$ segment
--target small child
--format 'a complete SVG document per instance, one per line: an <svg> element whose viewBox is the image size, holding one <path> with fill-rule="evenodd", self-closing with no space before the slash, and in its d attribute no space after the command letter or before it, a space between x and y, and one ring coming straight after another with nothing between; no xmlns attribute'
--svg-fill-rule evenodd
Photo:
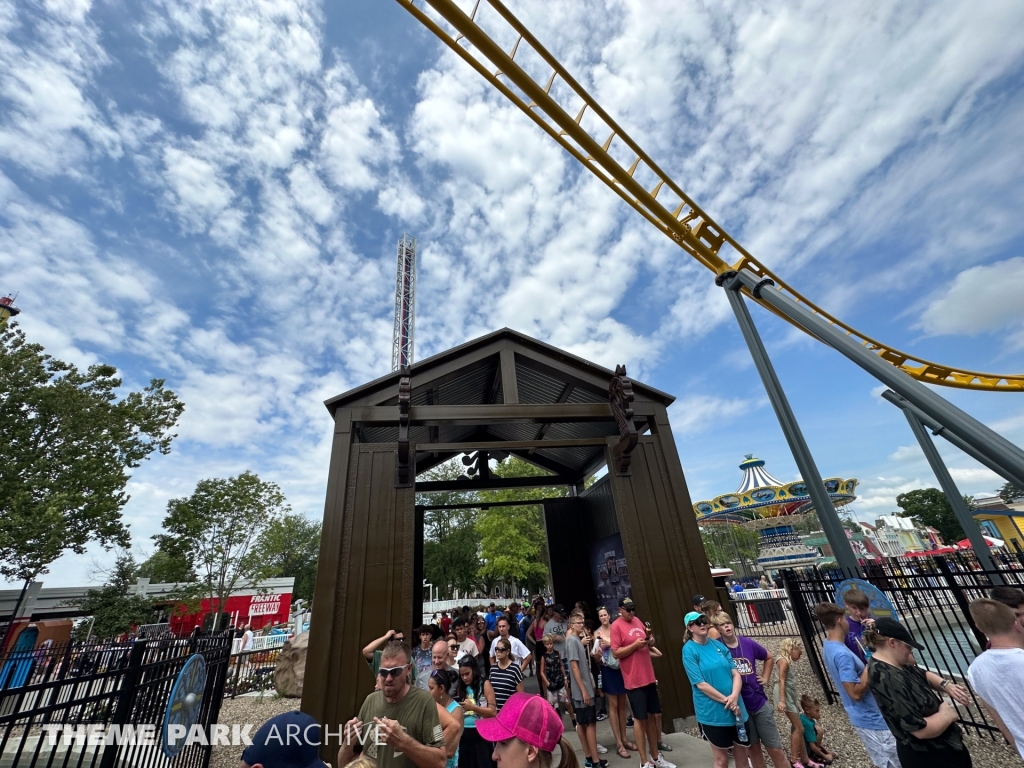
<svg viewBox="0 0 1024 768"><path fill-rule="evenodd" d="M554 648L555 639L553 634L544 634L542 641L545 651L540 658L539 669L539 676L545 691L545 695L548 701L555 709L561 713L560 705L567 706L567 695L563 664L559 653Z"/></svg>
<svg viewBox="0 0 1024 768"><path fill-rule="evenodd" d="M854 588L844 593L843 602L847 612L847 617L850 627L845 642L848 648L865 663L871 654L866 653L863 641L863 635L865 628L869 629L874 625L874 620L870 612L870 601L866 593Z"/></svg>
<svg viewBox="0 0 1024 768"><path fill-rule="evenodd" d="M831 765L838 755L825 747L821 741L821 737L824 729L816 723L820 715L820 701L810 695L804 694L800 700L803 711L800 716L806 748L811 760L819 762L825 765Z"/></svg>

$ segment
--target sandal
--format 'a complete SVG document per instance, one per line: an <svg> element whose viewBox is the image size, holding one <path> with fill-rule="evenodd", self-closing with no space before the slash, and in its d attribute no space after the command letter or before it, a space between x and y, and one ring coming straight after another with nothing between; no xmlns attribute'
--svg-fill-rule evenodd
<svg viewBox="0 0 1024 768"><path fill-rule="evenodd" d="M620 744L617 748L618 755L624 759L630 759L630 754L626 747Z"/></svg>
<svg viewBox="0 0 1024 768"><path fill-rule="evenodd" d="M626 741L625 744L626 748L630 751L639 751L638 748L636 744L632 742Z"/></svg>

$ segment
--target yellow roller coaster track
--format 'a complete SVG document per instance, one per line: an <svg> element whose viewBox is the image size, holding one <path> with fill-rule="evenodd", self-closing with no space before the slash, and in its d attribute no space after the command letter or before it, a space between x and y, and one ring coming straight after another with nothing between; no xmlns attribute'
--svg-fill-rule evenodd
<svg viewBox="0 0 1024 768"><path fill-rule="evenodd" d="M995 391L1024 391L1024 374L1001 375L975 372L935 363L905 353L862 334L812 303L754 258L669 178L499 0L478 0L468 15L451 0L420 0L420 8L412 0L396 0L563 147L649 221L715 274L743 269L774 281L776 289L847 333L889 363L922 382L959 388ZM718 255L724 243L730 245L741 257L731 265ZM491 36L496 33L508 38L508 51ZM496 27L491 35L481 27L483 22ZM774 312L767 303L752 296L753 300ZM452 30L441 27L446 21Z"/></svg>

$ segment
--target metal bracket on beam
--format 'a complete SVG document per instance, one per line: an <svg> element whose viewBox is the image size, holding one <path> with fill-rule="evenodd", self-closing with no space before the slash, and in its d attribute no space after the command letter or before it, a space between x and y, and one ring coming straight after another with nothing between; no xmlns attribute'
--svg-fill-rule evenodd
<svg viewBox="0 0 1024 768"><path fill-rule="evenodd" d="M411 466L411 454L409 436L409 432L411 401L411 378L409 368L403 366L399 383L398 406L399 416L396 470L395 487L400 488L412 487L415 483L414 472Z"/></svg>

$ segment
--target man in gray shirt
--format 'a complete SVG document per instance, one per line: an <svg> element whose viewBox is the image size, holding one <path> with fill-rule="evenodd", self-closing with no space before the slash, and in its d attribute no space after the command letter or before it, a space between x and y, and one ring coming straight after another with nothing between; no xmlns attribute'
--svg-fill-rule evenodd
<svg viewBox="0 0 1024 768"><path fill-rule="evenodd" d="M569 680L576 720L577 730L586 759L585 768L605 768L608 764L606 760L599 760L598 756L596 736L596 707L594 701L594 684L590 669L590 657L580 638L584 631L584 615L575 611L570 618L568 634L566 638L566 656L570 669Z"/></svg>

